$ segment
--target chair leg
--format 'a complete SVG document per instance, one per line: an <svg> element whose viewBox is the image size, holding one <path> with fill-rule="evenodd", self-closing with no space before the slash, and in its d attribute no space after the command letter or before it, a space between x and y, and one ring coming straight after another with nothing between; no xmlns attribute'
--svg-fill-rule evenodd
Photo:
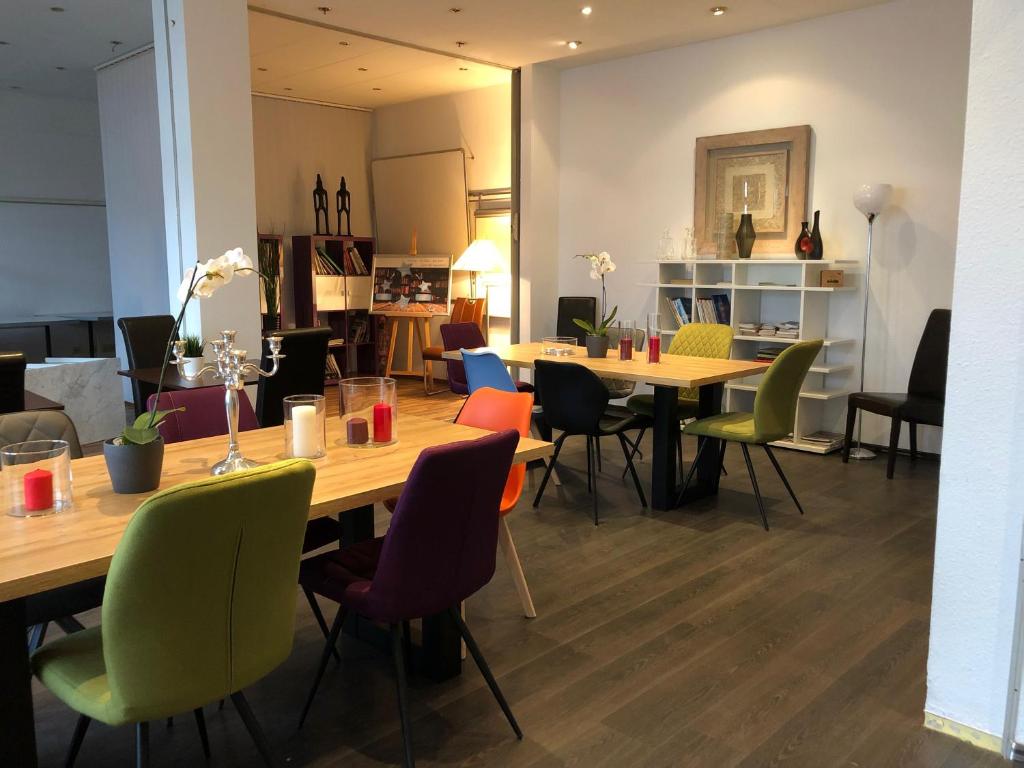
<svg viewBox="0 0 1024 768"><path fill-rule="evenodd" d="M627 468L630 472L637 492L643 508L647 508L647 501L639 478L629 452L626 440L621 433L618 436L626 460Z"/></svg>
<svg viewBox="0 0 1024 768"><path fill-rule="evenodd" d="M725 455L728 442L729 441L724 440L720 441L722 442L719 460L720 460L720 466L721 474L728 477L728 473L725 467L724 462Z"/></svg>
<svg viewBox="0 0 1024 768"><path fill-rule="evenodd" d="M390 628L392 652L395 671L398 702L405 757L404 765L408 768L413 768L415 764L410 716L409 712L405 668L403 655L401 635L398 624L391 624ZM457 618L457 622L462 622L457 610L452 612Z"/></svg>
<svg viewBox="0 0 1024 768"><path fill-rule="evenodd" d="M640 450L641 442L646 432L647 427L642 427L639 432L635 441L631 442L627 439L631 447L630 458L634 459L639 455L642 461L642 454ZM624 480L629 470L627 465L623 470L621 478Z"/></svg>
<svg viewBox="0 0 1024 768"><path fill-rule="evenodd" d="M508 525L506 515L499 518L498 540L512 576L514 584L523 608L524 614L527 618L535 618L537 615L516 548Z"/></svg>
<svg viewBox="0 0 1024 768"><path fill-rule="evenodd" d="M345 620L346 612L344 608L339 607L324 647L316 676L300 717L298 728L301 729L308 714L317 690L322 678L332 651L335 647Z"/></svg>
<svg viewBox="0 0 1024 768"><path fill-rule="evenodd" d="M901 420L898 415L894 415L891 420L890 438L888 451L886 475L887 479L892 479L894 475L895 464L898 448L901 426Z"/></svg>
<svg viewBox="0 0 1024 768"><path fill-rule="evenodd" d="M765 530L768 531L769 527L763 501L760 492L753 465L750 457L748 447L744 442L740 444L748 471L752 484L756 500Z"/></svg>
<svg viewBox="0 0 1024 768"><path fill-rule="evenodd" d="M325 639L329 637L329 630L322 612L319 606L314 593L309 589L303 587L303 591L310 606L312 612ZM336 647L332 646L331 651L336 663L340 665L341 659Z"/></svg>
<svg viewBox="0 0 1024 768"><path fill-rule="evenodd" d="M249 733L266 765L273 768L276 764L265 736L241 690L231 694L231 698Z"/></svg>
<svg viewBox="0 0 1024 768"><path fill-rule="evenodd" d="M409 620L405 620L401 622L403 650L406 671L409 676L414 675L414 668L413 649L411 631L411 624Z"/></svg>
<svg viewBox="0 0 1024 768"><path fill-rule="evenodd" d="M149 764L149 727L147 722L141 722L136 724L136 768L148 768Z"/></svg>
<svg viewBox="0 0 1024 768"><path fill-rule="evenodd" d="M917 451L917 423L912 421L908 422L910 449L910 459L915 462L918 456Z"/></svg>
<svg viewBox="0 0 1024 768"><path fill-rule="evenodd" d="M28 651L29 655L35 652L43 643L48 626L48 622L44 622L32 626L29 633L28 644Z"/></svg>
<svg viewBox="0 0 1024 768"><path fill-rule="evenodd" d="M597 471L599 472L603 472L602 463L602 458L600 444L600 438L595 436L594 439L594 448L596 461Z"/></svg>
<svg viewBox="0 0 1024 768"><path fill-rule="evenodd" d="M211 756L208 736L203 709L201 707L194 710L195 719L201 742L204 755L208 760Z"/></svg>
<svg viewBox="0 0 1024 768"><path fill-rule="evenodd" d="M683 485L678 494L676 499L675 506L680 506L686 491L692 479L703 453L710 441L705 439L699 446L696 454L685 477Z"/></svg>
<svg viewBox="0 0 1024 768"><path fill-rule="evenodd" d="M522 740L523 734L510 708L480 650L458 610L453 608L449 612L478 667L518 739Z"/></svg>
<svg viewBox="0 0 1024 768"><path fill-rule="evenodd" d="M82 631L86 628L77 619L72 616L67 616L54 620L57 624L66 635L68 635Z"/></svg>
<svg viewBox="0 0 1024 768"><path fill-rule="evenodd" d="M84 715L80 715L77 721L67 756L65 762L65 768L72 768L75 762L82 745L86 732L91 722L91 718Z"/></svg>
<svg viewBox="0 0 1024 768"><path fill-rule="evenodd" d="M560 451L567 435L563 434L555 441L553 454L549 461L547 468L533 503L534 508L538 507L548 481L555 468Z"/></svg>
<svg viewBox="0 0 1024 768"><path fill-rule="evenodd" d="M768 444L764 444L763 447L784 485L795 504L801 515L803 515L804 511L798 499L773 452Z"/></svg>
<svg viewBox="0 0 1024 768"><path fill-rule="evenodd" d="M592 503L594 526L599 525L598 506L597 477L596 472L592 474ZM598 452L597 439L593 438L592 440L588 440L589 444L589 450L596 454ZM597 459L593 459L588 463L588 467L592 467Z"/></svg>
<svg viewBox="0 0 1024 768"><path fill-rule="evenodd" d="M685 474L683 459L683 434L681 428L677 435L677 457L679 473L681 477Z"/></svg>
<svg viewBox="0 0 1024 768"><path fill-rule="evenodd" d="M857 416L857 408L848 404L846 426L845 436L843 444L842 455L842 463L848 463Z"/></svg>
<svg viewBox="0 0 1024 768"><path fill-rule="evenodd" d="M589 435L586 437L587 459L587 487L588 493L593 493L593 484L592 480L593 474L593 460L592 439Z"/></svg>

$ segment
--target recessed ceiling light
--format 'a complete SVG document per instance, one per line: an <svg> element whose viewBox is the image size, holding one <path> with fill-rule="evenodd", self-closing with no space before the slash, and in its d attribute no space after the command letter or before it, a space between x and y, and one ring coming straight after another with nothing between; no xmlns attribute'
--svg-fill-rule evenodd
<svg viewBox="0 0 1024 768"><path fill-rule="evenodd" d="M59 71L65 71L66 68L63 66L56 66L55 69Z"/></svg>
<svg viewBox="0 0 1024 768"><path fill-rule="evenodd" d="M287 91L291 91L294 89L291 87L284 87L283 90Z"/></svg>
<svg viewBox="0 0 1024 768"><path fill-rule="evenodd" d="M452 7L448 8L449 12L454 13L456 14L461 12L463 8L457 7Z"/></svg>
<svg viewBox="0 0 1024 768"><path fill-rule="evenodd" d="M380 91L383 90L379 87L373 87L372 90L375 91Z"/></svg>
<svg viewBox="0 0 1024 768"><path fill-rule="evenodd" d="M257 67L257 70L261 72L266 72L269 70L265 67Z"/></svg>
<svg viewBox="0 0 1024 768"><path fill-rule="evenodd" d="M581 14L585 16L588 16L592 14L593 10L591 6L584 6L581 10Z"/></svg>
<svg viewBox="0 0 1024 768"><path fill-rule="evenodd" d="M367 68L363 67L359 67L358 66L357 71L364 72L368 71Z"/></svg>
<svg viewBox="0 0 1024 768"><path fill-rule="evenodd" d="M318 6L317 9L319 11L324 15L327 15L332 9L331 7L327 6Z"/></svg>
<svg viewBox="0 0 1024 768"><path fill-rule="evenodd" d="M48 9L52 12L59 13L65 12L64 11L66 10L62 7L58 6L53 6Z"/></svg>
<svg viewBox="0 0 1024 768"><path fill-rule="evenodd" d="M709 9L711 14L715 16L722 16L727 12L728 8L725 6L715 6Z"/></svg>
<svg viewBox="0 0 1024 768"><path fill-rule="evenodd" d="M12 85L10 86L9 86L11 90L21 90L22 88L21 86L17 85Z"/></svg>
<svg viewBox="0 0 1024 768"><path fill-rule="evenodd" d="M570 49L575 50L579 48L582 44L582 41L575 40L571 41L568 41L567 44Z"/></svg>
<svg viewBox="0 0 1024 768"><path fill-rule="evenodd" d="M465 46L467 42L463 41L459 40L460 41L455 41L456 46L460 48Z"/></svg>
<svg viewBox="0 0 1024 768"><path fill-rule="evenodd" d="M468 71L468 67L459 67L459 71Z"/></svg>
<svg viewBox="0 0 1024 768"><path fill-rule="evenodd" d="M9 43L8 41L0 40L0 46L4 46L9 45Z"/></svg>
<svg viewBox="0 0 1024 768"><path fill-rule="evenodd" d="M339 45L344 46L349 46L349 42L347 41L339 41Z"/></svg>

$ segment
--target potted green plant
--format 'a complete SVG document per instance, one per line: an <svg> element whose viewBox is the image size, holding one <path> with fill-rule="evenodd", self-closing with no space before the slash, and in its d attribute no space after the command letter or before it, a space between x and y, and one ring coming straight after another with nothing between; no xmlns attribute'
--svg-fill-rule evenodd
<svg viewBox="0 0 1024 768"><path fill-rule="evenodd" d="M184 373L191 376L197 374L204 364L204 358L205 342L199 335L186 335L181 339L185 342L184 367Z"/></svg>
<svg viewBox="0 0 1024 768"><path fill-rule="evenodd" d="M608 329L615 318L617 311L617 306L613 307L610 313L606 312L607 304L605 276L609 273L615 271L616 266L607 252L577 255L591 263L590 278L601 281L601 315L599 324L595 325L587 320L574 318L572 322L585 331L588 357L595 358L606 358L609 343L608 336Z"/></svg>

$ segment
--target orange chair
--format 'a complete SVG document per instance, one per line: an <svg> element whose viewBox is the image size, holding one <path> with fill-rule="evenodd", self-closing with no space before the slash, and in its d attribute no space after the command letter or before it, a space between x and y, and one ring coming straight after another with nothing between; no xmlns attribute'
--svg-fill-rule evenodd
<svg viewBox="0 0 1024 768"><path fill-rule="evenodd" d="M496 431L516 428L522 437L529 436L532 415L533 397L531 393L508 392L486 387L475 391L466 401L455 423ZM505 486L500 507L499 542L513 578L526 617L532 618L537 616L513 539L505 517L517 504L524 486L526 471L526 464L514 464Z"/></svg>
<svg viewBox="0 0 1024 768"><path fill-rule="evenodd" d="M454 323L472 322L478 326L485 338L487 334L484 325L484 320L486 313L486 298L471 298L459 297L453 301L449 322ZM433 370L432 366L434 362L443 362L444 346L429 346L422 351L424 384L424 389L427 395L432 395L447 391L447 388L432 390Z"/></svg>

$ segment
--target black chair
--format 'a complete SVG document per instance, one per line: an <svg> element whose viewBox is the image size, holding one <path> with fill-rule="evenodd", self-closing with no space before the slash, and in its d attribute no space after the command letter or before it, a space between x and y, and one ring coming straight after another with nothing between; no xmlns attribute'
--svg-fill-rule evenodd
<svg viewBox="0 0 1024 768"><path fill-rule="evenodd" d="M889 417L891 424L886 477L893 478L902 421L908 422L910 431L910 453L912 461L917 458L917 424L943 426L944 404L951 317L951 311L947 309L935 309L930 314L917 349L909 379L907 393L858 392L849 394L846 431L842 460L848 462L858 409Z"/></svg>
<svg viewBox="0 0 1024 768"><path fill-rule="evenodd" d="M143 369L160 367L169 353L168 341L174 327L174 318L169 315L123 317L118 320L118 325L123 337L129 369ZM131 383L136 417L145 411L149 397L157 392L155 385L131 379Z"/></svg>
<svg viewBox="0 0 1024 768"><path fill-rule="evenodd" d="M596 325L597 319L597 301L595 297L583 296L585 297L563 296L558 299L556 330L556 335L564 337L574 337L581 346L585 344L586 332L574 323L573 319L580 319Z"/></svg>
<svg viewBox="0 0 1024 768"><path fill-rule="evenodd" d="M284 422L283 397L300 394L323 394L324 390L326 359L332 328L323 327L283 330L274 333L282 338L281 353L285 355L275 376L258 380L256 415L261 427L281 426ZM264 339L261 364L262 370L269 371L272 366L268 344Z"/></svg>
<svg viewBox="0 0 1024 768"><path fill-rule="evenodd" d="M587 437L587 457L588 491L593 494L593 509L594 525L598 524L597 482L598 438L613 436L618 438L642 506L647 507L646 499L631 456L630 444L623 435L625 431L636 428L636 417L630 414L620 418L608 418L606 414L609 398L609 392L599 377L587 368L578 364L535 360L535 372L538 390L544 394L542 403L545 422L562 433L555 441L555 450L534 500L534 507L538 506L566 438L581 435Z"/></svg>
<svg viewBox="0 0 1024 768"><path fill-rule="evenodd" d="M10 351L8 352L0 352L0 413L9 413L25 410L25 380L26 360L22 352Z"/></svg>

